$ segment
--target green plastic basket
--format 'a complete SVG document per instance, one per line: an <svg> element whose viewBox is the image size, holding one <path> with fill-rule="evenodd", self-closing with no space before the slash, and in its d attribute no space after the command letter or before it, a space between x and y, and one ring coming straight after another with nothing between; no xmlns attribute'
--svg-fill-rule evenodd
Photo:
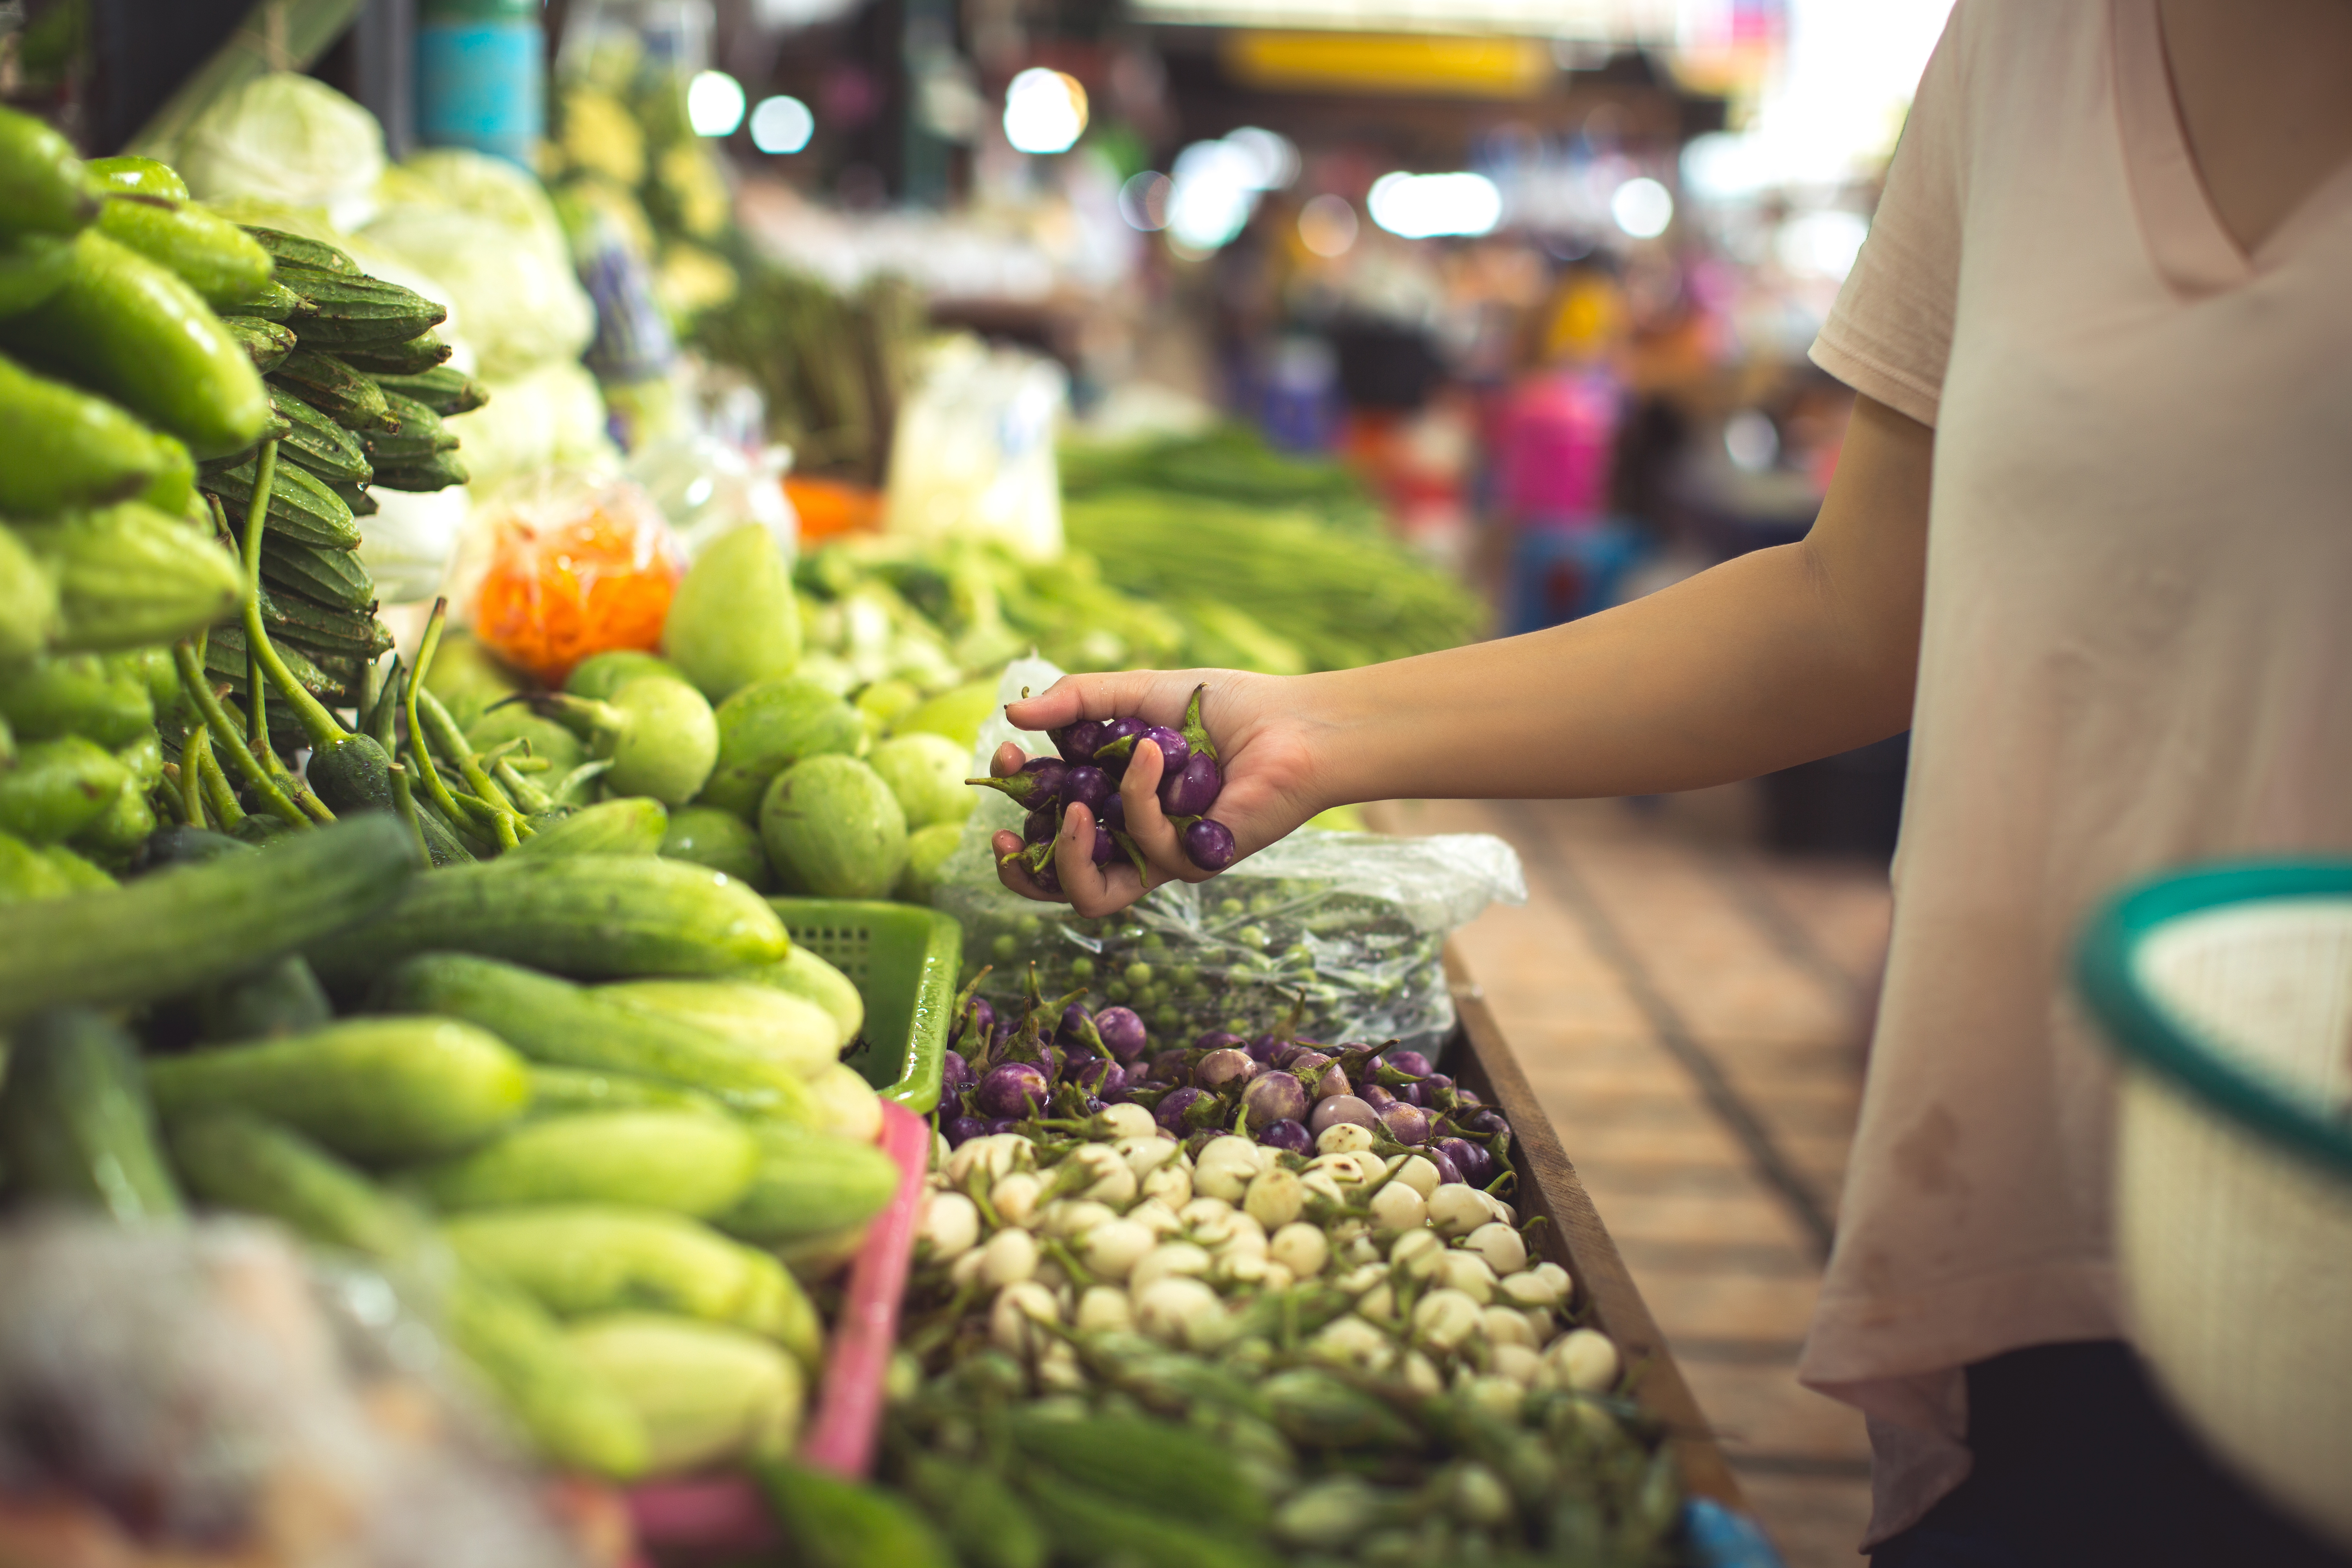
<svg viewBox="0 0 2352 1568"><path fill-rule="evenodd" d="M961 927L953 919L925 908L893 902L786 897L771 900L794 942L838 968L856 985L866 1008L864 1033L869 1047L852 1061L885 1097L920 1115L937 1107L961 949Z"/></svg>
<svg viewBox="0 0 2352 1568"><path fill-rule="evenodd" d="M2082 993L2124 1057L2116 1116L2116 1242L2118 1270L2137 1346L2192 1426L2244 1476L2342 1546L2352 1542L2352 861L2225 864L2165 876L2126 889L2098 912L2083 937L2076 971Z"/></svg>

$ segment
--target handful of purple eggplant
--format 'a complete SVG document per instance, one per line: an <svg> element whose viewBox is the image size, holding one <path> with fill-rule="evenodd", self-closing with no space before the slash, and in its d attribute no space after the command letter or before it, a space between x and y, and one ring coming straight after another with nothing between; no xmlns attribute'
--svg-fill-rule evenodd
<svg viewBox="0 0 2352 1568"><path fill-rule="evenodd" d="M1202 1034L1189 1045L1157 1049L1141 1017L1123 1005L1089 1010L1083 991L1055 1000L1038 992L1033 971L1027 1005L1018 1017L977 995L978 978L959 999L944 1065L939 1126L951 1148L981 1135L1027 1129L1075 1131L1112 1104L1140 1105L1167 1133L1188 1143L1238 1133L1266 1146L1302 1156L1360 1150L1423 1155L1436 1168L1438 1182L1490 1188L1507 1168L1511 1131L1502 1117L1415 1052L1359 1044L1327 1046L1295 1038L1295 1017L1253 1038L1218 1032Z"/></svg>
<svg viewBox="0 0 2352 1568"><path fill-rule="evenodd" d="M1018 863L1051 893L1062 890L1052 858L1065 812L1071 805L1086 805L1097 824L1091 858L1097 867L1123 853L1149 882L1147 858L1127 829L1121 785L1137 745L1148 739L1160 749L1164 766L1157 792L1161 810L1176 828L1187 858L1206 871L1222 871L1234 862L1237 846L1230 829L1206 815L1220 795L1223 782L1216 749L1201 720L1204 685L1192 691L1181 729L1149 724L1137 717L1079 721L1050 733L1059 756L1033 758L1010 777L967 780L970 784L995 788L1026 808L1022 847L1003 858Z"/></svg>

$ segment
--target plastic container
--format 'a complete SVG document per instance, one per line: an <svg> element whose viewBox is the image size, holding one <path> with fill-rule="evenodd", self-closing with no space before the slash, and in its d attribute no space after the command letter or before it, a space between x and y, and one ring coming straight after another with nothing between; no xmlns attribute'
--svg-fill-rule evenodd
<svg viewBox="0 0 2352 1568"><path fill-rule="evenodd" d="M2077 982L2124 1058L2116 1131L2116 1248L2136 1344L2177 1406L2216 1452L2258 1488L2344 1547L2352 1541L2352 862L2281 861L2220 866L2149 881L2121 893L2088 925L2078 952Z"/></svg>
<svg viewBox="0 0 2352 1568"><path fill-rule="evenodd" d="M540 0L423 0L416 39L417 122L420 138L426 145L464 147L506 159L528 170L533 168L536 145L545 133L545 41Z"/></svg>
<svg viewBox="0 0 2352 1568"><path fill-rule="evenodd" d="M850 1060L886 1098L921 1117L937 1107L961 954L961 931L956 920L922 907L891 902L784 897L770 900L795 942L842 971L857 987L866 1004L867 1049Z"/></svg>

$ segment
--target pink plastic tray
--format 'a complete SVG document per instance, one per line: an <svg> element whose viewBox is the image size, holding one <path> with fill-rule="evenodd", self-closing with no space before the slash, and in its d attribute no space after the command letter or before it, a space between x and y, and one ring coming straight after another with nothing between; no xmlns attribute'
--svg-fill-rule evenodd
<svg viewBox="0 0 2352 1568"><path fill-rule="evenodd" d="M891 1202L874 1223L852 1265L842 1312L835 1329L813 1421L804 1433L798 1457L803 1464L850 1479L863 1479L872 1468L884 1398L884 1382L895 1342L930 1149L928 1121L887 1100L879 1145L900 1167L900 1181ZM640 1543L657 1552L729 1552L763 1550L778 1541L765 1501L749 1479L739 1475L650 1482L628 1489L626 1504Z"/></svg>

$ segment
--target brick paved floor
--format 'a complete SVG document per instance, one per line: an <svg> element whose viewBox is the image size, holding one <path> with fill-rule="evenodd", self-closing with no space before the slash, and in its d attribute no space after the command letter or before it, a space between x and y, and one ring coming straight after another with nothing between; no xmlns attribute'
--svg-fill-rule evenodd
<svg viewBox="0 0 2352 1568"><path fill-rule="evenodd" d="M1867 1446L1859 1415L1797 1385L1792 1373L1819 1284L1857 1106L1868 1019L1885 941L1889 897L1882 867L1772 857L1754 848L1752 796L1739 787L1654 802L1392 803L1374 809L1375 824L1394 832L1491 831L1514 843L1526 861L1530 899L1525 908L1492 910L1459 935L1463 951L1759 1513L1792 1568L1852 1565L1867 1510Z"/></svg>

